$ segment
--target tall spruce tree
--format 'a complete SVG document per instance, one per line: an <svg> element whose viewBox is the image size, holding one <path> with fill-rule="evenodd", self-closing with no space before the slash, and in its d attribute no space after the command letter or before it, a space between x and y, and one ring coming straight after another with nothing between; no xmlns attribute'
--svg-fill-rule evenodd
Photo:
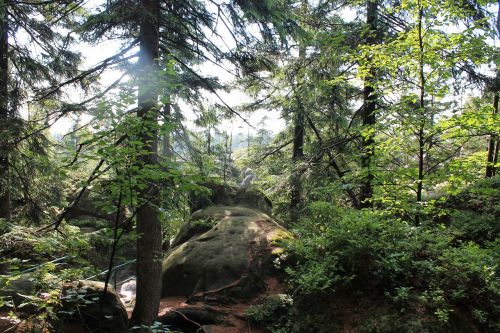
<svg viewBox="0 0 500 333"><path fill-rule="evenodd" d="M0 178L0 218L9 219L11 214L11 181L12 173L9 172L16 140L20 137L23 121L19 120L20 104L28 98L40 93L50 87L58 84L59 80L71 77L76 74L77 67L80 59L78 54L68 49L73 41L71 33L73 16L80 7L83 1L60 0L56 1L28 1L24 2L3 0L0 3Z"/></svg>
<svg viewBox="0 0 500 333"><path fill-rule="evenodd" d="M160 280L162 257L162 231L157 209L159 202L159 184L154 182L148 182L144 188L139 191L139 207L137 211L137 233L140 235L137 242L137 290L136 303L131 320L133 325L152 325L158 313L161 289L161 278ZM142 149L144 153L140 155L141 161L141 166L146 168L157 164L158 144L157 132L159 85L159 69L158 65L159 53L159 29L160 7L159 0L143 0L141 4L141 13L139 21L139 35L140 51L138 63L138 105L137 116L145 123L137 138L143 143Z"/></svg>
<svg viewBox="0 0 500 333"><path fill-rule="evenodd" d="M10 117L9 106L9 99L8 78L9 80L8 65L9 60L8 55L9 48L8 41L9 36L8 27L8 13L6 4L3 1L0 5L0 63L0 146L0 218L10 219L10 204L9 173L9 169L8 128L8 121Z"/></svg>
<svg viewBox="0 0 500 333"><path fill-rule="evenodd" d="M298 54L298 67L296 77L292 79L296 81L292 86L293 96L296 101L296 106L292 116L293 120L292 168L290 190L291 194L290 199L290 213L292 222L299 220L302 201L303 194L302 185L300 165L303 161L305 157L304 152L305 124L305 115L306 111L304 107L303 98L304 83L305 77L303 68L306 61L306 45L304 40L299 39ZM300 16L305 19L309 14L308 1L301 0L300 7Z"/></svg>

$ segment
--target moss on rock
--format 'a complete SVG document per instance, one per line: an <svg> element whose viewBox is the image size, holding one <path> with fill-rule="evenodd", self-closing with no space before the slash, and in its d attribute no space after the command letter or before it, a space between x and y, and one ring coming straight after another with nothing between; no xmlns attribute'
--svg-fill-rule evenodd
<svg viewBox="0 0 500 333"><path fill-rule="evenodd" d="M273 250L278 246L280 239L290 238L291 234L281 227L259 208L265 201L256 197L263 194L253 191L238 190L230 200L227 196L222 201L231 205L208 206L193 213L189 221L184 224L174 241L163 262L162 282L162 297L175 296L207 296L217 294L219 298L223 295L232 298L250 298L265 288L265 276L273 270L272 262L274 258ZM246 205L233 204L236 202L245 202ZM234 191L230 187L227 192ZM268 211L270 206L266 204Z"/></svg>

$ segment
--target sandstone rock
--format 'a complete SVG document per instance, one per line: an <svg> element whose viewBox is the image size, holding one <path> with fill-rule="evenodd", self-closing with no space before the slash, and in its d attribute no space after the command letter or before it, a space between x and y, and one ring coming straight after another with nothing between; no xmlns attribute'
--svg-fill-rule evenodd
<svg viewBox="0 0 500 333"><path fill-rule="evenodd" d="M225 298L249 299L263 290L265 277L273 271L273 262L277 239L292 237L289 233L269 217L270 206L263 194L253 189L242 190L231 188L218 188L211 204L217 206L200 206L204 208L193 213L191 219L184 224L163 261L162 282L162 297L177 296L189 296L192 300L202 298L206 300L215 299L219 302Z"/></svg>

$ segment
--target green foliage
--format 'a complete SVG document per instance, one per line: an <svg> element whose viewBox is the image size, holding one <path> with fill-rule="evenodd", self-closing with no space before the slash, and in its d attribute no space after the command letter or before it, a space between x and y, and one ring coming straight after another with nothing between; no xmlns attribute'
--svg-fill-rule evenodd
<svg viewBox="0 0 500 333"><path fill-rule="evenodd" d="M421 320L437 330L453 324L454 315L475 314L474 323L486 331L500 328L499 315L500 295L498 250L498 242L488 243L484 248L473 242L457 242L453 237L453 230L446 228L416 228L403 221L380 216L370 211L357 211L332 207L329 203L316 202L310 205L307 217L296 226L297 240L289 243L288 249L290 258L296 264L287 269L291 279L292 287L301 294L359 293L365 297L375 292L376 297L385 299L403 313L421 312Z"/></svg>
<svg viewBox="0 0 500 333"><path fill-rule="evenodd" d="M131 333L132 332L142 332L147 329L147 332L156 333L165 333L169 332L174 333L179 333L176 331L172 331L169 326L161 323L162 322L156 321L150 326L146 326L144 325L138 326L134 326L130 328Z"/></svg>
<svg viewBox="0 0 500 333"><path fill-rule="evenodd" d="M468 211L457 211L451 213L450 218L452 226L457 230L457 238L464 240L471 240L479 243L483 243L486 241L495 239L500 233L500 226L498 222L498 215L490 214L480 214Z"/></svg>
<svg viewBox="0 0 500 333"><path fill-rule="evenodd" d="M480 244L497 239L500 234L500 224L498 221L500 214L500 176L490 178L481 180L470 186L460 193L451 196L441 205L441 209L448 213L449 224L456 234L456 238L466 241L473 241Z"/></svg>
<svg viewBox="0 0 500 333"><path fill-rule="evenodd" d="M191 221L191 226L196 229L207 229L207 230L213 227L217 222L214 218L208 217L210 218L205 218L197 219L193 221Z"/></svg>
<svg viewBox="0 0 500 333"><path fill-rule="evenodd" d="M23 310L33 314L29 319L29 325L36 327L50 327L49 320L55 319L61 289L59 284L63 281L79 279L94 274L95 270L91 266L83 254L88 253L91 249L88 237L80 232L79 228L63 224L60 229L65 235L53 231L42 233L33 228L20 226L13 222L8 231L0 236L0 253L2 257L2 265L7 269L0 276L1 289L7 293L0 296L0 303L11 309L14 317L22 314Z"/></svg>
<svg viewBox="0 0 500 333"><path fill-rule="evenodd" d="M249 306L245 312L245 313L251 321L255 322L269 330L272 333L286 333L291 332L292 326L291 318L292 312L292 306L293 304L291 295L279 294L278 295L268 296L258 304Z"/></svg>
<svg viewBox="0 0 500 333"><path fill-rule="evenodd" d="M87 237L80 233L79 228L67 225L62 226L61 231L67 233L63 236L53 230L47 233L40 232L33 228L14 225L8 232L0 236L0 253L6 258L17 258L29 259L35 261L41 261L58 256L73 255L78 256L83 252L89 250L89 243Z"/></svg>
<svg viewBox="0 0 500 333"><path fill-rule="evenodd" d="M378 298L381 310L358 326L360 332L451 330L458 317L467 317L481 330L499 330L499 246L500 181L498 177L461 190L484 175L486 138L499 130L491 101L496 87L487 67L498 65L493 0L473 1L404 0L392 2L376 1L379 31L373 31L381 42L367 43L367 25L361 15L346 19L343 10L363 12L368 2L241 0L207 4L198 0L167 2L158 8L159 24L158 98L145 117L137 117L137 82L131 69L139 54L134 51L141 24L152 16L142 1L113 1L86 14L84 22L76 29L78 15L85 12L80 2L66 0L38 3L4 2L7 10L9 79L3 81L5 106L0 110L10 117L1 130L0 149L10 172L2 174L0 191L11 194L13 221L0 220L0 253L14 275L29 270L39 292L52 287L42 283L51 273L59 280L80 278L92 269L86 258L101 266L108 262L108 251L115 246L118 254L138 238L134 225L139 206L150 206L161 222L165 239L172 239L189 213L188 193L201 191L199 184L214 175L229 184L241 176L234 165L256 170L256 182L274 202L274 215L287 221L290 215L291 175L306 207L303 219L293 227L298 239L285 241L289 248L279 259L294 264L287 269L296 297L352 295ZM280 111L287 127L273 139L262 118L255 135L246 134L247 147L233 154L233 130L224 129L236 110L245 114L258 109ZM210 103L202 90L214 92L226 88L217 77L201 77L205 60L225 71L229 60L238 65L235 84L256 99L240 108ZM291 300L281 295L250 308L247 315L273 332L291 330ZM79 55L69 50L76 32L88 43L112 39L124 41L120 51L86 72L78 70ZM87 88L107 67L125 71L130 82L119 81L79 104L67 103L64 87L72 82ZM57 232L40 233L33 226L53 221L81 190L90 191L89 200L100 216L73 221L68 215ZM373 173L375 210L358 211L346 208L359 206L360 183ZM67 114L77 118L71 132L57 143L51 141L46 127ZM372 128L362 124L365 85L375 89L376 123ZM291 160L295 124L304 128L304 158ZM194 122L199 130L186 129L182 104L187 104L198 117ZM32 294L31 305L48 308L52 303ZM234 38L221 49L212 39L230 34ZM66 223L100 229L88 236ZM213 219L191 221L194 228L209 228ZM360 163L368 148L374 152L368 167ZM26 108L29 120L10 116ZM248 24L261 33L260 39L245 29ZM50 262L63 255L71 258L63 263ZM360 147L373 136L373 147ZM150 154L157 143L163 154ZM91 115L88 125L79 121ZM299 125L297 114L304 116Z"/></svg>

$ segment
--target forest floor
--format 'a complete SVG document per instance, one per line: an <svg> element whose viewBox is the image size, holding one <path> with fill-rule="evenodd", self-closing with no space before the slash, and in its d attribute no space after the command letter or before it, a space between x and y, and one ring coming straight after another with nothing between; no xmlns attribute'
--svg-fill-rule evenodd
<svg viewBox="0 0 500 333"><path fill-rule="evenodd" d="M160 308L158 316L160 322L170 322L174 321L182 328L187 329L186 332L195 331L205 333L265 333L268 331L251 322L246 315L246 311L251 305L258 304L265 298L274 295L285 293L285 286L274 277L270 277L266 279L266 290L249 301L243 301L233 300L230 302L220 302L212 300L191 302L187 297L177 296L162 298L160 302ZM202 322L204 318L214 318L214 313L217 320L213 323ZM133 304L129 304L126 308L130 318L133 308Z"/></svg>

